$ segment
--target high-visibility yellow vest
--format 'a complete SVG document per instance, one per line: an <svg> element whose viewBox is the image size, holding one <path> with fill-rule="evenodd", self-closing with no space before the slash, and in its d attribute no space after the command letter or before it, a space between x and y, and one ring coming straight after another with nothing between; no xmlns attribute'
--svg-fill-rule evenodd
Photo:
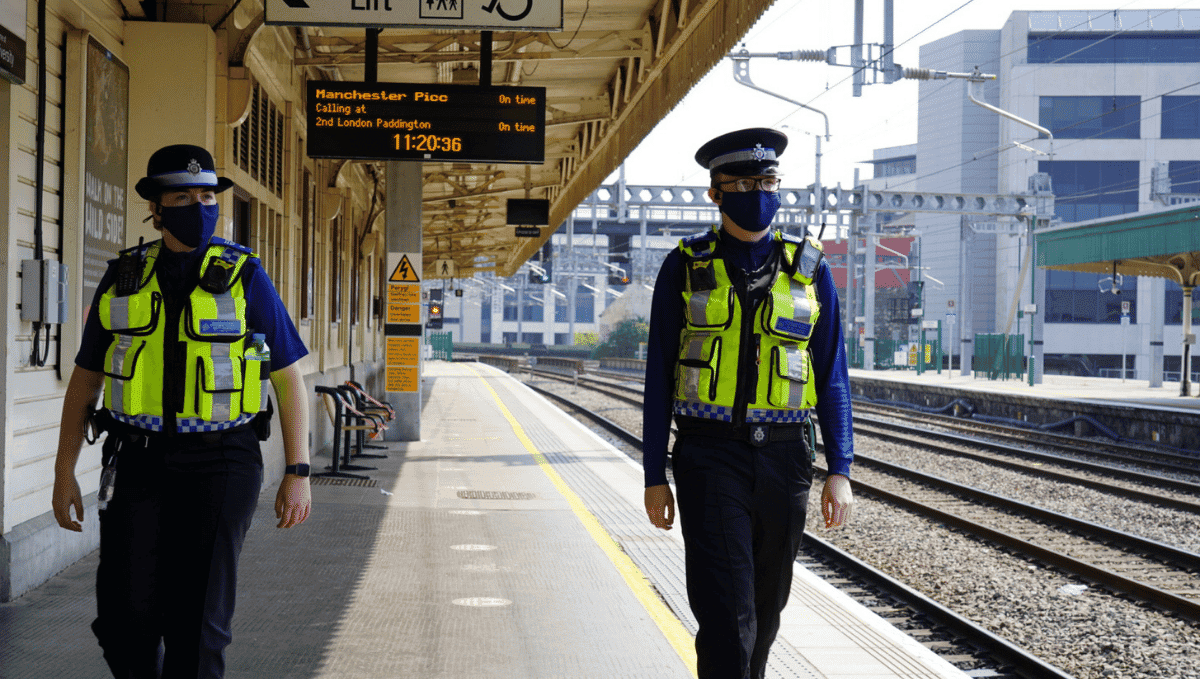
<svg viewBox="0 0 1200 679"><path fill-rule="evenodd" d="M181 311L178 329L170 330L171 338L186 347L182 365L168 361L165 299L155 268L162 245L160 240L143 247L144 264L137 290L119 297L115 283L102 294L98 309L101 325L115 336L106 353L104 406L119 420L158 430L163 422L167 389L182 386L183 401L175 415L179 432L208 431L225 428L266 409L265 382L269 377L268 369L248 341L245 290L241 275L244 264L255 255L240 247L223 241L209 245L201 260L200 280L205 282L207 273L216 284L196 285ZM183 373L167 375L172 366Z"/></svg>
<svg viewBox="0 0 1200 679"><path fill-rule="evenodd" d="M746 314L744 301L730 280L724 260L715 256L718 235L717 229L681 240L679 247L685 258L686 275L683 296L686 322L681 334L680 351L677 359L674 414L733 423L802 423L817 401L808 343L821 311L813 278L823 255L819 241L810 237L800 240L775 232L774 239L782 242L782 257L766 297L751 316ZM752 381L738 379L744 353L752 352L755 373ZM738 388L743 382L747 385L740 394Z"/></svg>

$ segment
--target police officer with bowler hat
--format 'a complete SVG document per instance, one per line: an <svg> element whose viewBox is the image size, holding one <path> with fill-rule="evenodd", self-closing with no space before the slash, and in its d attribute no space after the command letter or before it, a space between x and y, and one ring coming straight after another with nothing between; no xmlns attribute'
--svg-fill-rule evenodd
<svg viewBox="0 0 1200 679"><path fill-rule="evenodd" d="M100 491L100 562L97 574L97 617L92 625L112 674L120 679L158 677L219 678L225 674L224 648L230 643L238 558L256 506L263 472L259 442L269 436L272 407L266 384L272 384L278 403L287 468L276 495L277 527L286 528L305 522L311 506L307 444L308 408L299 361L307 352L273 284L250 249L213 236L220 215L216 196L234 183L217 175L212 156L202 146L171 145L154 152L135 191L147 201L160 239L123 250L102 278L87 317L82 341L65 398L55 472L53 507L57 522L67 530L82 531L83 501L74 471L85 435L105 430Z"/></svg>
<svg viewBox="0 0 1200 679"><path fill-rule="evenodd" d="M722 225L680 241L661 266L653 296L647 357L644 424L645 507L652 524L669 531L673 524L676 501L665 475L671 417L678 426L672 461L685 549L689 602L699 626L696 642L699 679L762 679L791 585L792 569L802 538L812 477L813 433L809 412L817 412L829 471L821 496L826 528L841 526L848 518L852 501L849 478L852 459L851 402L838 299L832 276L816 239L795 237L769 228L780 205L778 159L787 145L786 135L770 129L750 128L718 136L698 149L695 160L711 173L709 196L720 209Z"/></svg>

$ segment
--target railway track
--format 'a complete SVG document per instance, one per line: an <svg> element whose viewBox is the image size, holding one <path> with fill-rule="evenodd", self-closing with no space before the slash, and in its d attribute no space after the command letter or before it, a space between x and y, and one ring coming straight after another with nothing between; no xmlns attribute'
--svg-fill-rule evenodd
<svg viewBox="0 0 1200 679"><path fill-rule="evenodd" d="M1039 477L1093 489L1116 496L1200 515L1200 483L1166 477L1159 473L1147 473L1076 458L1071 454L1075 450L1068 444L1052 440L1050 446L1066 453L1059 454L1031 449L1030 431L1006 427L986 427L988 432L1002 432L1008 442L988 440L951 432L929 430L929 418L919 417L915 424L860 415L856 406L854 425L856 435L867 435L928 450L934 452L977 461ZM580 376L572 381L628 404L642 406L641 389L603 379ZM539 376L566 381L566 376L550 371L530 371ZM885 414L903 418L913 412L892 407ZM1155 469L1180 472L1181 468L1160 461ZM1104 459L1131 463L1132 458L1114 454ZM951 421L942 426L958 424L957 418L940 418ZM1059 470L1048 468L1047 464L1055 465Z"/></svg>
<svg viewBox="0 0 1200 679"><path fill-rule="evenodd" d="M1057 452L1057 459L1082 459L1099 463L1135 466L1148 471L1200 476L1200 454L1190 455L1165 448L1156 449L1151 447L1130 445L1110 440L1091 439L1038 430L1036 446L1041 451L1053 450ZM864 401L854 401L855 415L875 415L867 421L880 422L883 417L899 418L925 431L969 435L977 439L985 437L993 442L1009 446L1008 450L1014 451L1030 445L1029 436L1033 429L986 422L975 419L927 413L907 408Z"/></svg>
<svg viewBox="0 0 1200 679"><path fill-rule="evenodd" d="M826 574L837 574L831 580L850 595L886 617L890 622L958 666L969 666L974 675L1001 678L1050 679L1071 679L1069 675L960 615L817 537L806 533L798 563ZM531 388L593 423L630 446L640 449L641 439L616 423L562 396L535 384L528 384Z"/></svg>

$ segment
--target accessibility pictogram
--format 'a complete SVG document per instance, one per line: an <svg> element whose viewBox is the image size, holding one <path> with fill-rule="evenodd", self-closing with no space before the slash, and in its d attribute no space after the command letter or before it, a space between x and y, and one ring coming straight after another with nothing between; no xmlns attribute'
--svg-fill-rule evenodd
<svg viewBox="0 0 1200 679"><path fill-rule="evenodd" d="M407 255L403 255L387 280L391 282L420 282L420 276L412 265Z"/></svg>

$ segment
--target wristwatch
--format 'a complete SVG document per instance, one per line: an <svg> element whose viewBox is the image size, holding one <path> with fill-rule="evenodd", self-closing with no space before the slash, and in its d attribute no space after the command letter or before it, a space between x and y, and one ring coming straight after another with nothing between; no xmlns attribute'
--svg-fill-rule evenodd
<svg viewBox="0 0 1200 679"><path fill-rule="evenodd" d="M287 465L285 468L285 474L295 475L301 477L310 477L310 464L296 464L294 465Z"/></svg>

